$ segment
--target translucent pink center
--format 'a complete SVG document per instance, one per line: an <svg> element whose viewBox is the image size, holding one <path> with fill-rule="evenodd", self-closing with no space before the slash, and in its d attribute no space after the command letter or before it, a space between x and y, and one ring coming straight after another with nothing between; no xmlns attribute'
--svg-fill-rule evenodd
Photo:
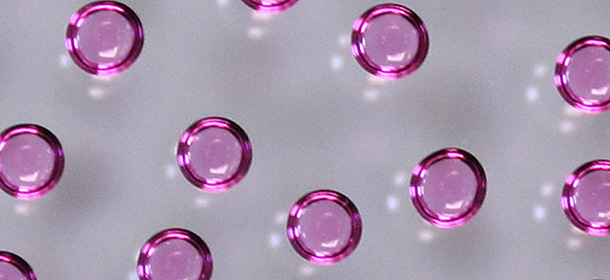
<svg viewBox="0 0 610 280"><path fill-rule="evenodd" d="M203 267L203 258L192 244L187 241L180 239L169 239L157 245L149 258L150 280L199 280Z"/></svg>
<svg viewBox="0 0 610 280"><path fill-rule="evenodd" d="M34 189L43 185L48 182L53 171L55 160L55 155L50 145L43 139L37 135L24 133L12 137L5 142L5 146L0 153L0 175L12 185L21 189ZM19 192L19 189L14 190Z"/></svg>
<svg viewBox="0 0 610 280"><path fill-rule="evenodd" d="M5 262L0 262L0 280L26 280L26 279L23 275L19 270L19 269L12 264Z"/></svg>
<svg viewBox="0 0 610 280"><path fill-rule="evenodd" d="M300 234L299 239L304 246L319 256L330 256L340 252L348 243L352 231L351 218L346 210L338 204L331 201L321 200L312 203L306 207L298 223L297 230Z"/></svg>
<svg viewBox="0 0 610 280"><path fill-rule="evenodd" d="M592 226L606 226L610 225L610 172L608 171L599 170L590 172L583 176L580 180L574 194L575 208L581 217L594 225Z"/></svg>
<svg viewBox="0 0 610 280"><path fill-rule="evenodd" d="M590 46L580 49L571 56L571 60L566 69L567 80L569 87L576 96L582 98L584 102L591 102L595 105L610 100L610 51L603 47Z"/></svg>
<svg viewBox="0 0 610 280"><path fill-rule="evenodd" d="M474 200L477 189L477 179L471 168L465 163L458 159L443 159L433 164L427 169L427 173L424 177L422 182L423 196L424 201L428 208L439 215L439 219L451 219L456 218L468 212Z"/></svg>
<svg viewBox="0 0 610 280"><path fill-rule="evenodd" d="M242 148L237 138L230 132L225 129L214 127L210 127L202 130L197 134L192 137L192 142L187 155L190 161L189 168L198 176L209 184L221 183L226 181L236 174L239 168L242 158Z"/></svg>
<svg viewBox="0 0 610 280"><path fill-rule="evenodd" d="M418 31L412 23L402 16L391 13L386 13L378 16L370 20L367 28L363 35L363 44L365 49L365 53L371 61L381 67L394 69L398 69L406 66L413 61L417 52L419 43Z"/></svg>
<svg viewBox="0 0 610 280"><path fill-rule="evenodd" d="M124 61L128 56L134 44L135 32L126 18L120 14L113 11L102 10L93 13L84 19L77 32L77 48L81 52L85 59L92 63L99 64L101 68L114 66Z"/></svg>

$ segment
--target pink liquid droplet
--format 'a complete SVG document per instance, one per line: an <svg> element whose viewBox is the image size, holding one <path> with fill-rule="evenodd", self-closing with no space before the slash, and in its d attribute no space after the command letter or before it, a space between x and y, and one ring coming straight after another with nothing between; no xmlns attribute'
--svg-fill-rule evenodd
<svg viewBox="0 0 610 280"><path fill-rule="evenodd" d="M178 148L177 160L183 174L192 184L205 190L214 192L223 191L235 185L244 177L248 170L251 162L252 154L250 142L245 132L235 123L226 119L213 117L200 120L192 125L182 134Z"/></svg>
<svg viewBox="0 0 610 280"><path fill-rule="evenodd" d="M168 280L172 279L189 280L205 280L210 279L213 268L213 261L209 249L203 240L193 232L182 229L169 229L160 232L155 235L145 243L141 250L138 262L138 273L141 279L150 280Z"/></svg>
<svg viewBox="0 0 610 280"><path fill-rule="evenodd" d="M289 8L295 4L299 0L242 0L244 4L253 9L261 12L268 13L277 13L285 10Z"/></svg>
<svg viewBox="0 0 610 280"><path fill-rule="evenodd" d="M440 228L450 228L463 225L474 216L483 203L486 191L486 178L482 167L476 158L467 152L459 149L450 148L435 152L426 158L414 168L409 192L415 207L425 220Z"/></svg>
<svg viewBox="0 0 610 280"><path fill-rule="evenodd" d="M373 7L354 22L352 34L352 53L360 65L367 71L382 78L393 79L405 76L413 72L423 63L428 51L428 38L427 31L423 22L414 12L403 6L392 4L384 4Z"/></svg>
<svg viewBox="0 0 610 280"><path fill-rule="evenodd" d="M310 262L322 265L329 265L337 262L349 256L355 249L360 239L362 227L360 215L354 204L345 196L337 192L326 190L319 190L306 195L293 205L290 211L287 227L287 234L291 244L297 253Z"/></svg>
<svg viewBox="0 0 610 280"><path fill-rule="evenodd" d="M35 280L37 279L32 269L27 262L18 256L12 253L8 252L0 251L0 280Z"/></svg>
<svg viewBox="0 0 610 280"><path fill-rule="evenodd" d="M606 38L595 36L590 36L579 39L571 44L558 56L555 74L555 83L564 100L582 112L591 114L600 113L610 108L610 40Z"/></svg>
<svg viewBox="0 0 610 280"><path fill-rule="evenodd" d="M102 1L89 4L82 8L70 18L70 23L67 30L66 41L66 46L74 62L85 71L89 73L104 76L115 75L125 70L134 62L141 52L144 34L142 24L133 10L121 3L110 1Z"/></svg>
<svg viewBox="0 0 610 280"><path fill-rule="evenodd" d="M598 160L584 164L567 177L562 194L562 207L567 217L572 223L576 227L592 235L601 236L610 234L610 161L604 160Z"/></svg>
<svg viewBox="0 0 610 280"><path fill-rule="evenodd" d="M53 188L59 180L63 171L64 161L64 155L63 150L59 141L51 132L44 128L36 125L25 124L12 127L4 131L0 136L0 188L10 195L23 200L28 200L37 198L45 194Z"/></svg>

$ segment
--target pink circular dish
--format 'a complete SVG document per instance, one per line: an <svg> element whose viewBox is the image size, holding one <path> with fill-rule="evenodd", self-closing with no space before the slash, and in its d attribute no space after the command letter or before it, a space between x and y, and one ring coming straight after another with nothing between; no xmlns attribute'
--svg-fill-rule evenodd
<svg viewBox="0 0 610 280"><path fill-rule="evenodd" d="M261 12L268 13L278 13L287 9L293 5L299 0L242 0L244 4L253 9Z"/></svg>
<svg viewBox="0 0 610 280"><path fill-rule="evenodd" d="M486 192L486 178L483 168L475 157L466 151L454 148L448 148L436 152L428 156L414 168L409 191L413 204L423 219L440 228L451 228L463 225L473 217L482 205Z"/></svg>
<svg viewBox="0 0 610 280"><path fill-rule="evenodd" d="M87 5L71 16L66 35L65 45L73 60L80 68L89 73L102 76L108 76L115 75L125 70L134 63L142 50L144 39L144 32L142 24L133 10L121 3L110 1L99 1Z"/></svg>
<svg viewBox="0 0 610 280"><path fill-rule="evenodd" d="M564 187L562 192L561 203L563 209L567 217L572 223L576 227L592 235L599 236L604 236L610 234L610 161L606 160L597 160L586 163L578 168L566 178Z"/></svg>
<svg viewBox="0 0 610 280"><path fill-rule="evenodd" d="M610 108L610 40L606 38L597 36L588 36L580 39L572 43L558 56L557 61L554 79L555 84L564 100L577 109L582 112L590 114L602 113Z"/></svg>
<svg viewBox="0 0 610 280"><path fill-rule="evenodd" d="M0 251L0 279L5 280L37 280L36 276L32 269L27 262L20 257L10 252Z"/></svg>
<svg viewBox="0 0 610 280"><path fill-rule="evenodd" d="M426 27L418 15L406 7L394 4L383 4L371 8L358 18L353 25L351 50L358 63L368 72L377 76L388 79L395 79L408 75L417 69L423 62L427 54L429 42Z"/></svg>
<svg viewBox="0 0 610 280"><path fill-rule="evenodd" d="M62 175L64 164L64 152L58 139L48 130L40 126L31 124L23 124L9 128L0 134L0 188L10 195L22 200L29 200L39 198L54 188Z"/></svg>
<svg viewBox="0 0 610 280"><path fill-rule="evenodd" d="M250 142L244 130L235 123L227 119L216 117L211 117L200 120L191 125L180 137L177 153L177 161L180 168L187 180L197 187L207 191L216 192L225 191L239 182L245 175L249 169L252 158L252 151Z"/></svg>
<svg viewBox="0 0 610 280"><path fill-rule="evenodd" d="M207 280L211 278L213 267L213 260L209 249L203 240L193 232L183 229L172 228L162 231L156 234L147 241L141 249L138 260L137 271L141 280L171 280L175 279L186 280Z"/></svg>
<svg viewBox="0 0 610 280"><path fill-rule="evenodd" d="M329 265L337 262L349 256L355 249L360 240L362 229L361 217L356 207L348 198L341 194L330 190L319 190L307 194L294 204L290 210L287 226L287 235L292 246L297 253L310 262L321 265Z"/></svg>

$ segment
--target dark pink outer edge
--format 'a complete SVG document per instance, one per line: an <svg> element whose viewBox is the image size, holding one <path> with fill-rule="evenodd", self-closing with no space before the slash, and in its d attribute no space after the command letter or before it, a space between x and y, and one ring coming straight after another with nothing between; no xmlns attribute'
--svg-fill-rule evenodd
<svg viewBox="0 0 610 280"><path fill-rule="evenodd" d="M171 239L180 239L189 242L198 252L202 256L203 262L203 266L198 280L206 280L210 279L213 271L213 259L210 251L206 243L196 234L186 229L174 228L170 228L160 232L151 237L141 248L137 264L137 270L140 280L151 280L150 272L148 266L149 261L152 254L151 250L164 241Z"/></svg>
<svg viewBox="0 0 610 280"><path fill-rule="evenodd" d="M3 262L11 264L16 267L27 280L38 280L33 270L29 264L22 258L17 255L10 252L4 251L0 251L0 262Z"/></svg>
<svg viewBox="0 0 610 280"><path fill-rule="evenodd" d="M25 192L16 191L19 187L12 184L1 175L0 176L0 188L8 194L21 200L30 200L38 198L42 196L53 189L60 179L63 172L65 161L64 151L57 137L49 130L41 126L33 124L20 124L7 129L0 134L0 152L1 152L6 142L15 136L26 133L37 135L47 142L53 151L55 157L53 169L48 181L29 192Z"/></svg>
<svg viewBox="0 0 610 280"><path fill-rule="evenodd" d="M396 79L410 74L419 68L427 56L429 45L429 39L427 30L421 18L413 11L403 6L395 4L382 4L373 7L361 15L354 23L352 29L352 41L351 50L353 55L361 66L370 73L385 79ZM384 70L374 62L370 60L366 54L365 48L362 42L367 25L365 23L376 17L388 13L393 13L402 16L406 19L418 30L419 44L415 58L408 64L396 70Z"/></svg>
<svg viewBox="0 0 610 280"><path fill-rule="evenodd" d="M194 123L181 135L178 146L177 153L177 162L181 171L188 181L197 187L210 192L222 192L232 187L242 180L247 173L250 167L252 159L252 149L250 141L245 131L238 125L232 121L221 117L208 117L200 120ZM216 127L225 129L235 136L241 146L242 152L241 162L235 174L223 182L212 184L207 182L203 179L199 178L186 162L185 158L190 146L188 143L190 138L197 134L202 130L211 127Z"/></svg>
<svg viewBox="0 0 610 280"><path fill-rule="evenodd" d="M482 205L486 194L486 176L483 168L477 159L471 154L463 150L456 148L446 148L433 153L421 161L413 170L409 190L409 194L416 209L424 220L439 228L451 228L461 226L470 220L478 211ZM462 215L450 220L441 220L438 215L427 206L423 198L422 183L427 169L433 164L441 160L450 158L455 159L460 159L470 167L474 174L478 184L474 199L471 205Z"/></svg>
<svg viewBox="0 0 610 280"><path fill-rule="evenodd" d="M125 70L133 64L141 52L144 41L144 30L141 21L133 10L127 6L121 3L113 1L97 1L89 4L83 7L77 12L71 16L69 24L66 33L65 45L73 61L83 70L91 74L102 76L113 76ZM111 67L104 69L100 69L97 64L87 60L76 47L75 43L78 31L77 23L91 14L103 10L108 10L116 12L125 17L132 27L134 31L134 43L127 57L122 61Z"/></svg>
<svg viewBox="0 0 610 280"><path fill-rule="evenodd" d="M252 0L242 0L243 3L249 7L260 12L269 13L271 14L278 13L287 9L294 5L299 0L286 0L276 4L265 5L259 2Z"/></svg>
<svg viewBox="0 0 610 280"><path fill-rule="evenodd" d="M600 104L586 104L584 100L576 95L569 86L567 78L567 68L570 62L570 58L578 51L586 47L592 46L603 47L610 51L610 40L604 37L598 36L588 36L579 39L573 42L560 53L557 58L554 78L554 82L560 94L565 101L583 113L592 114L600 113L609 109L610 107L610 99Z"/></svg>
<svg viewBox="0 0 610 280"><path fill-rule="evenodd" d="M586 163L579 167L571 174L566 178L564 187L562 191L561 201L561 205L568 220L577 228L591 235L598 236L604 236L610 234L610 224L603 227L595 227L588 221L580 216L580 215L576 209L573 197L577 188L581 178L590 172L602 170L610 172L610 161L606 160L595 160Z"/></svg>
<svg viewBox="0 0 610 280"><path fill-rule="evenodd" d="M291 207L287 224L287 235L290 243L294 250L302 257L310 262L321 265L331 265L349 256L355 249L359 243L362 232L362 224L361 217L358 210L353 202L343 194L330 190L317 190L307 194L300 199ZM308 205L321 200L325 200L334 202L340 205L348 214L351 218L352 231L348 242L342 250L335 254L330 256L318 256L313 252L305 247L300 241L297 229L299 221L305 209Z"/></svg>

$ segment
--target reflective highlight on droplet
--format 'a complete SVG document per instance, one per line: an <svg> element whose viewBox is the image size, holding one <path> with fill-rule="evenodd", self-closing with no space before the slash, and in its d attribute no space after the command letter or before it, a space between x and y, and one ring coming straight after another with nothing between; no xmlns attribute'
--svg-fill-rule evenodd
<svg viewBox="0 0 610 280"><path fill-rule="evenodd" d="M361 238L362 224L360 215L355 205L345 196L337 192L328 190L319 190L307 194L294 204L290 210L287 226L287 235L292 246L297 253L310 262L321 265L329 265L337 262L349 256L355 249Z"/></svg>
<svg viewBox="0 0 610 280"><path fill-rule="evenodd" d="M277 13L285 10L289 8L299 0L242 0L246 5L255 10L266 13Z"/></svg>
<svg viewBox="0 0 610 280"><path fill-rule="evenodd" d="M606 160L597 160L586 163L578 168L566 178L564 187L562 192L561 203L563 209L567 217L575 227L592 235L603 236L610 234L610 161Z"/></svg>
<svg viewBox="0 0 610 280"><path fill-rule="evenodd" d="M423 62L427 54L429 42L426 28L419 16L409 9L403 6L394 4L384 4L373 7L360 16L353 24L351 51L358 63L367 71L377 76L388 79L395 79L408 75L417 69Z"/></svg>
<svg viewBox="0 0 610 280"><path fill-rule="evenodd" d="M250 142L244 130L235 123L227 119L216 117L211 117L200 120L191 125L181 136L177 152L177 161L184 176L194 185L207 191L216 192L224 191L238 183L245 175L249 169L252 158L252 151Z"/></svg>
<svg viewBox="0 0 610 280"><path fill-rule="evenodd" d="M4 251L0 251L0 279L5 280L37 280L36 276L32 269L27 262L20 257L12 253Z"/></svg>
<svg viewBox="0 0 610 280"><path fill-rule="evenodd" d="M463 150L455 148L449 148L435 152L424 159L414 168L409 191L413 204L423 219L440 228L451 228L463 225L471 219L481 207L486 193L486 177L482 166L474 156Z"/></svg>
<svg viewBox="0 0 610 280"><path fill-rule="evenodd" d="M141 249L138 260L137 271L141 280L167 280L171 279L190 280L206 280L211 278L213 267L213 261L211 253L205 242L199 236L192 232L184 229L173 228L162 231L156 234L147 241Z"/></svg>
<svg viewBox="0 0 610 280"><path fill-rule="evenodd" d="M579 39L572 43L558 56L557 61L554 79L555 84L564 100L580 111L585 113L594 114L608 110L610 107L610 40L606 38L597 36L591 36Z"/></svg>
<svg viewBox="0 0 610 280"><path fill-rule="evenodd" d="M134 11L122 3L111 1L99 1L87 5L71 16L66 35L65 45L73 60L80 68L89 73L102 76L108 76L117 74L125 70L134 63L142 50L144 39L144 32L142 24Z"/></svg>
<svg viewBox="0 0 610 280"><path fill-rule="evenodd" d="M38 198L50 191L57 183L62 175L64 164L64 153L61 144L55 135L44 127L32 124L22 124L9 128L0 134L0 188L10 195L22 200L29 200Z"/></svg>

